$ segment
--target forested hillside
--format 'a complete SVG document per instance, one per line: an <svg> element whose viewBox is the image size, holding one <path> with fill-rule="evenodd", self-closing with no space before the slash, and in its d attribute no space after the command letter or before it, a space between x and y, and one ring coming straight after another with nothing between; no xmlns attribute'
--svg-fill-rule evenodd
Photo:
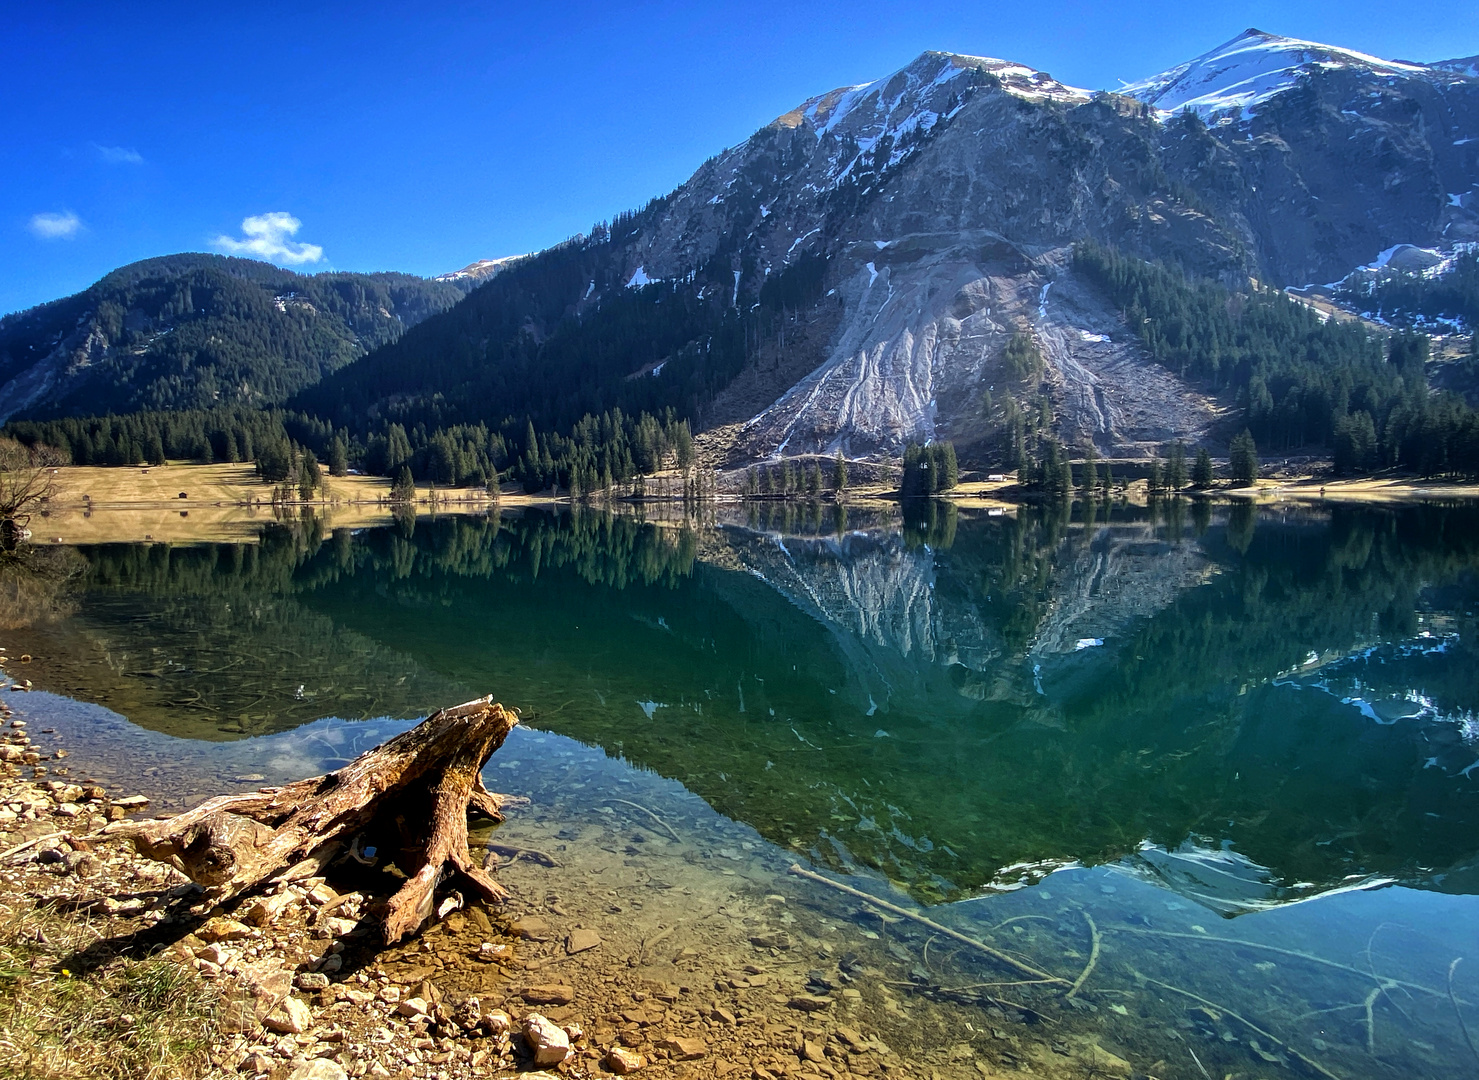
<svg viewBox="0 0 1479 1080"><path fill-rule="evenodd" d="M426 280L409 275L331 273L303 275L252 260L186 253L143 261L116 270L84 292L0 319L0 417L19 414L36 416L276 404L375 348L397 340L406 328L452 306L467 292L464 283Z"/></svg>
<svg viewBox="0 0 1479 1080"><path fill-rule="evenodd" d="M807 258L745 290L753 305L735 306L741 288L725 265L682 281L658 281L628 286L617 272L622 247L651 209L523 261L499 275L450 311L430 319L398 341L298 395L290 405L366 436L387 422L435 428L458 424L498 425L507 420L530 421L540 432L569 432L582 418L612 412L662 414L669 410L697 425L711 399L739 373L756 343L772 336L784 310L819 296L825 259Z"/></svg>
<svg viewBox="0 0 1479 1080"><path fill-rule="evenodd" d="M1189 279L1174 268L1130 258L1094 244L1080 244L1075 253L1074 267L1104 290L1157 362L1213 391L1234 390L1249 428L1261 448L1329 447L1341 472L1400 465L1431 476L1448 472L1479 473L1479 416L1454 394L1430 394L1425 371L1429 348L1426 334L1397 334L1385 341L1354 325L1321 319L1314 310L1272 289L1233 292L1214 283Z"/></svg>

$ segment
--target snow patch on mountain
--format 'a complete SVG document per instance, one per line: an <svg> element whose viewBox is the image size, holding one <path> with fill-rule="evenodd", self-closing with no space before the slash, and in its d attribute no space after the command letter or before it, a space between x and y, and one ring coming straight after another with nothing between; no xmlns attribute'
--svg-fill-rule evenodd
<svg viewBox="0 0 1479 1080"><path fill-rule="evenodd" d="M797 111L814 125L819 138L837 128L845 119L860 111L867 113L869 121L885 120L879 134L901 134L920 126L930 127L938 118L938 114L921 107L901 117L896 114L902 103L917 104L929 96L926 92L952 82L973 71L993 75L1007 92L1031 100L1087 101L1091 92L1062 84L1045 73L1011 61L951 53L927 52L903 69L873 82L834 90L806 101Z"/></svg>
<svg viewBox="0 0 1479 1080"><path fill-rule="evenodd" d="M809 126L821 147L833 148L834 156L821 190L842 184L867 155L875 155L872 166L885 171L906 158L917 141L962 109L966 99L976 88L989 83L1025 100L1082 103L1091 99L1089 91L1064 85L1047 74L1018 63L991 58L932 51L923 54L906 67L873 82L836 89L809 99L774 122L781 127ZM887 160L878 160L875 152L885 143L890 150Z"/></svg>
<svg viewBox="0 0 1479 1080"><path fill-rule="evenodd" d="M1428 65L1433 69L1450 72L1467 77L1479 78L1479 55L1470 57L1441 61Z"/></svg>
<svg viewBox="0 0 1479 1080"><path fill-rule="evenodd" d="M1443 259L1442 254L1436 250L1423 248L1409 244L1397 244L1381 251L1373 262L1359 269L1372 271L1390 268L1404 272L1421 272L1439 264Z"/></svg>
<svg viewBox="0 0 1479 1080"><path fill-rule="evenodd" d="M468 280L483 281L507 269L514 264L528 257L527 255L516 255L492 259L482 259L468 265L459 270L436 276L433 280L442 281L451 281Z"/></svg>
<svg viewBox="0 0 1479 1080"><path fill-rule="evenodd" d="M1121 91L1170 116L1189 107L1205 119L1228 114L1242 114L1290 89L1317 69L1354 68L1385 77L1418 77L1434 74L1433 69L1421 64L1385 60L1359 52L1250 29L1214 50L1158 75L1123 87Z"/></svg>

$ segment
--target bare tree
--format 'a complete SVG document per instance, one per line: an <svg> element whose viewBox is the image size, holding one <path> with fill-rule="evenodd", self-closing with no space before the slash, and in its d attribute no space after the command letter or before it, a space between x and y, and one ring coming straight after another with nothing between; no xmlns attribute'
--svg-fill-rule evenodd
<svg viewBox="0 0 1479 1080"><path fill-rule="evenodd" d="M54 469L62 462L61 455L53 449L41 446L29 447L13 439L0 439L0 542L9 547L29 523L31 517L56 491Z"/></svg>

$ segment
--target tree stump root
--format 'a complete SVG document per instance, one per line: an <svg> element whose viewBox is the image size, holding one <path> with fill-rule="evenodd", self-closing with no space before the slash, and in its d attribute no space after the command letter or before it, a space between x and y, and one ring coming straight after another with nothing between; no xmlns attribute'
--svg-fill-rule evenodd
<svg viewBox="0 0 1479 1080"><path fill-rule="evenodd" d="M266 883L315 876L347 847L363 863L363 850L374 847L381 860L393 862L407 878L384 906L381 931L385 944L392 944L417 931L432 914L436 888L446 869L465 880L485 901L502 903L508 895L469 854L467 816L472 811L501 822L505 798L485 789L480 770L518 722L517 710L506 710L489 696L440 711L334 772L250 793L220 796L178 816L163 821L124 821L108 827L107 836L131 841L140 855L172 865L224 902Z"/></svg>

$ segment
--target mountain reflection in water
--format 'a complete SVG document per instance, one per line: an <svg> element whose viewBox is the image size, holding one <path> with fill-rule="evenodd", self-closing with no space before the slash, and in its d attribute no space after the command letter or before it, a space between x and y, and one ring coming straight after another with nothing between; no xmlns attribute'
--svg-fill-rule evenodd
<svg viewBox="0 0 1479 1080"><path fill-rule="evenodd" d="M70 614L31 629L38 687L105 703L136 724L192 739L238 739L325 717L415 716L450 700L488 692L523 709L526 723L575 737L682 783L722 813L834 867L872 866L927 901L1021 886L1066 863L1103 864L1168 886L1225 915L1388 880L1453 893L1479 892L1479 683L1475 639L1479 512L1467 505L1262 511L1179 503L1147 510L1032 508L990 519L936 504L903 527L816 510L760 510L721 526L656 525L605 513L433 519L355 534L275 527L257 545L80 548L88 568Z"/></svg>

